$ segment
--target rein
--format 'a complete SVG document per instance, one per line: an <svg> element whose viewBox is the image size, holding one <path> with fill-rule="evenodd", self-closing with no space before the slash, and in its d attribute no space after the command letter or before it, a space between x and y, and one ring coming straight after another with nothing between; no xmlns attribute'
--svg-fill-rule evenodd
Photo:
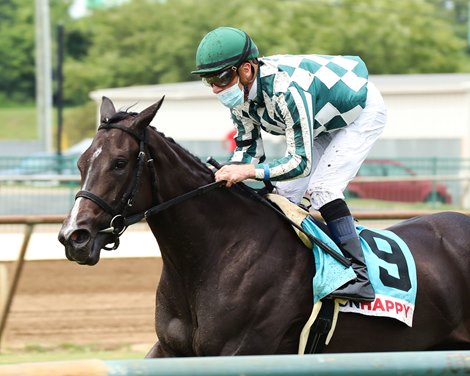
<svg viewBox="0 0 470 376"><path fill-rule="evenodd" d="M126 222L126 227L139 222L140 221L145 218L146 219L163 211L171 207L179 204L190 199L204 194L208 192L217 188L221 187L226 182L213 182L206 185L197 188L167 201L152 207L145 211L146 212L136 214L129 217L124 218ZM100 231L101 232L112 232L113 226L108 228Z"/></svg>

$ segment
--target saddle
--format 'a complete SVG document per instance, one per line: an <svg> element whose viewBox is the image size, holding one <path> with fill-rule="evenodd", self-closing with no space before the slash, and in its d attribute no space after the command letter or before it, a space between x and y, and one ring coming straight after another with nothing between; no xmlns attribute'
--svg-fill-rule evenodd
<svg viewBox="0 0 470 376"><path fill-rule="evenodd" d="M310 214L307 210L293 203L286 198L277 194L270 193L265 196L266 200L267 199L274 205L278 208L292 221L300 227L304 219L308 217ZM311 249L313 245L310 239L306 235L306 234L294 226L292 227L302 241L306 247ZM320 224L320 222L317 223Z"/></svg>

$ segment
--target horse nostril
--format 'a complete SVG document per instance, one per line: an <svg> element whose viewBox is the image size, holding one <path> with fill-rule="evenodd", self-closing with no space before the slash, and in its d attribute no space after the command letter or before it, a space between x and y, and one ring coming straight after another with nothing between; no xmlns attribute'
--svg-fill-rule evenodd
<svg viewBox="0 0 470 376"><path fill-rule="evenodd" d="M88 231L84 230L77 230L73 232L70 237L70 241L76 244L82 244L88 242L90 239L90 235Z"/></svg>

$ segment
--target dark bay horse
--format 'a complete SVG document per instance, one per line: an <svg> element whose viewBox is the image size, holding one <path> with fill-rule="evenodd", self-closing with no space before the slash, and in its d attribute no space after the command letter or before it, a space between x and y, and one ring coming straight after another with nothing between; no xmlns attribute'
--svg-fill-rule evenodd
<svg viewBox="0 0 470 376"><path fill-rule="evenodd" d="M81 174L81 190L60 231L59 240L64 245L67 258L80 264L93 265L99 261L101 248L117 242L126 224L138 221L147 210L147 222L159 245L163 261L163 269L156 296L156 327L158 341L149 352L148 357L268 354L297 353L299 334L310 314L313 302L312 279L315 267L312 252L304 246L290 226L278 214L235 187L227 188L215 185L213 172L197 158L149 125L161 105L163 99L139 113L117 112L109 99L103 98L101 109L101 124L90 147L81 157L78 163ZM396 320L349 313L340 314L335 333L325 352L402 351L440 349L470 349L470 218L460 213L446 212L407 220L390 228L410 246L417 266L418 290L413 324L411 328Z"/></svg>

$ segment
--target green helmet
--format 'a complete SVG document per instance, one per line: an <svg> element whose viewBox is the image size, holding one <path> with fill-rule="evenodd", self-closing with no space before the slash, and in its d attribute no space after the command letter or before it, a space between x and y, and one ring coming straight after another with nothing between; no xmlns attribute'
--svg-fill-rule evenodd
<svg viewBox="0 0 470 376"><path fill-rule="evenodd" d="M203 75L220 71L231 66L238 66L245 61L256 58L260 55L257 47L250 37L244 32L238 29L230 27L220 27L206 34L199 45L196 54L196 69L190 73Z"/></svg>

